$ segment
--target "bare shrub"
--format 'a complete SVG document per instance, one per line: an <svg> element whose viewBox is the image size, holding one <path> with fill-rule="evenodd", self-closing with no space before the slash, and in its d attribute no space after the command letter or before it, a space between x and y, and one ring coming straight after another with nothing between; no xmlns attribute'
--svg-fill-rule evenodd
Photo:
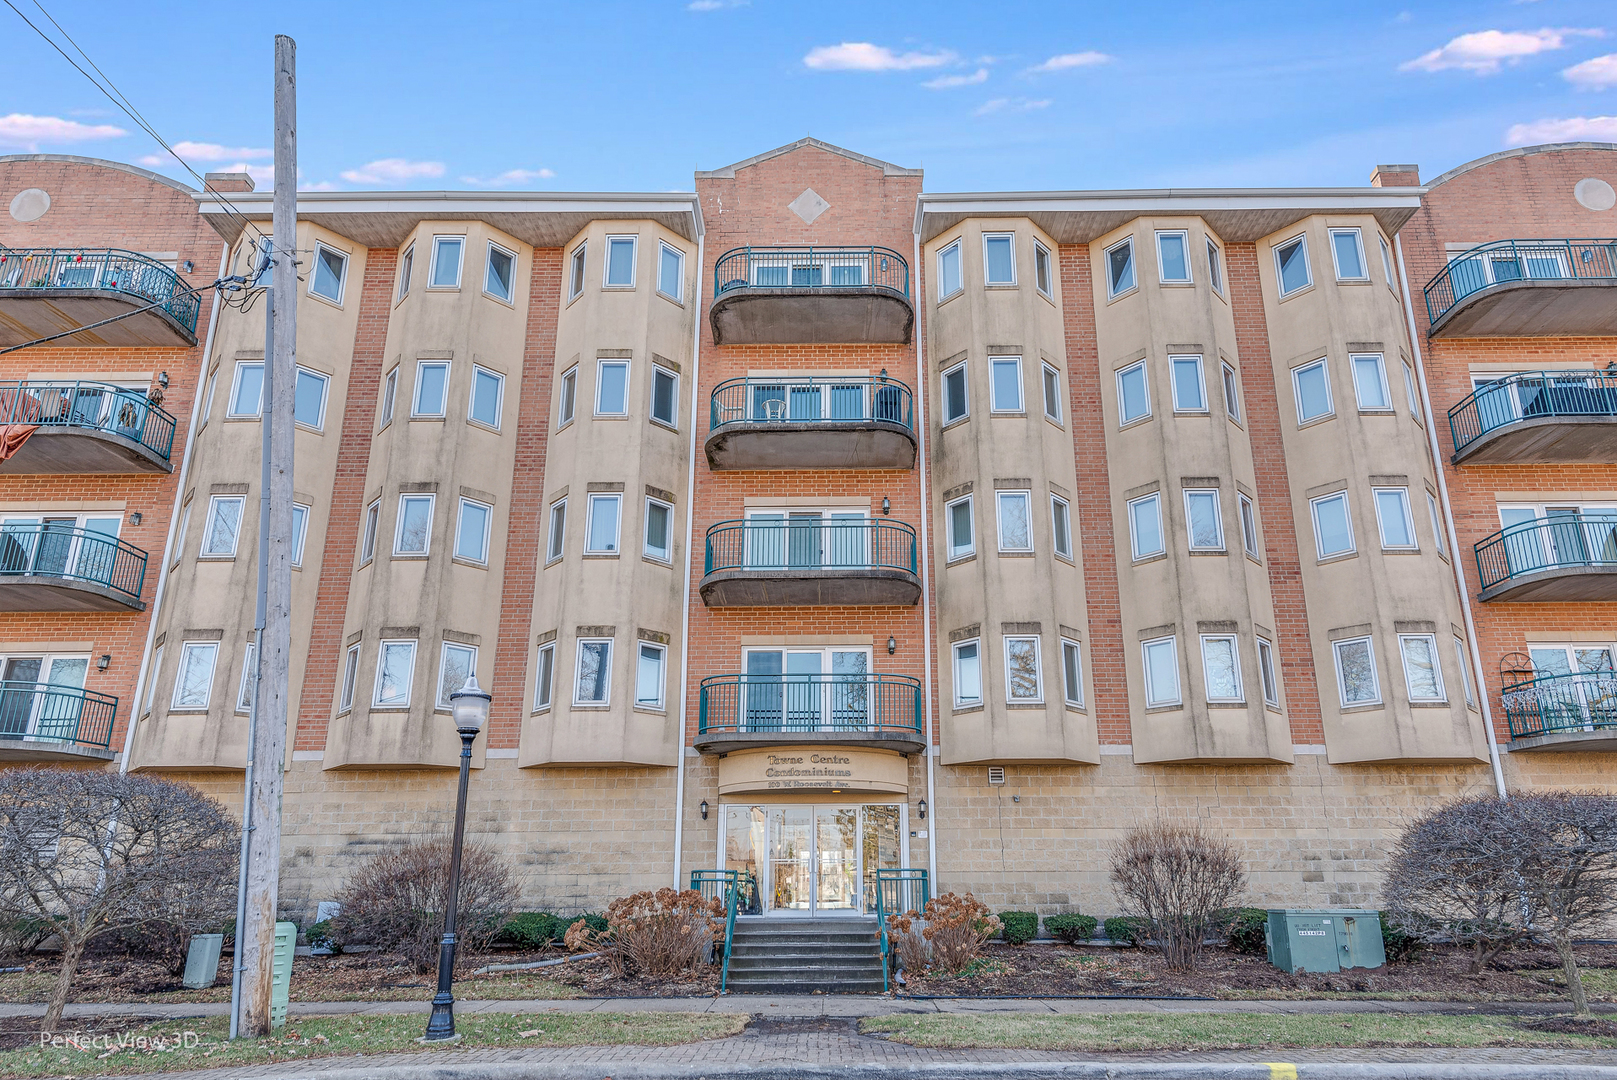
<svg viewBox="0 0 1617 1080"><path fill-rule="evenodd" d="M1169 969L1193 971L1207 936L1216 926L1218 909L1228 907L1245 886L1245 876L1239 856L1231 845L1196 826L1182 826L1159 822L1130 832L1112 849L1110 878L1125 915L1148 920L1150 941L1160 950Z"/></svg>
<svg viewBox="0 0 1617 1080"><path fill-rule="evenodd" d="M240 830L222 805L188 785L144 775L85 769L31 768L0 771L0 921L48 921L62 942L61 968L41 1027L45 1032L57 1029L84 949L95 938L151 924L170 928L176 937L222 924L233 913Z"/></svg>
<svg viewBox="0 0 1617 1080"><path fill-rule="evenodd" d="M571 926L564 939L569 950L595 949L607 956L615 976L630 974L654 978L671 977L690 971L708 961L710 947L722 931L725 906L719 898L704 898L700 891L665 888L652 892L644 891L614 900L606 910L607 930L596 932L581 918Z"/></svg>
<svg viewBox="0 0 1617 1080"><path fill-rule="evenodd" d="M333 935L340 944L363 943L404 956L420 974L436 969L448 896L451 841L441 837L413 842L395 850L370 857L353 872L339 894L340 913L331 920ZM472 954L486 950L517 904L517 891L503 862L489 846L469 841L463 847L456 935L463 948L457 950L457 965L466 962Z"/></svg>
<svg viewBox="0 0 1617 1080"><path fill-rule="evenodd" d="M1556 791L1513 796L1507 803L1513 813L1508 836L1510 859L1519 874L1525 906L1530 913L1529 928L1536 937L1549 941L1559 954L1576 1016L1590 1016L1587 995L1572 946L1574 938L1598 930L1617 914L1617 797L1597 792Z"/></svg>
<svg viewBox="0 0 1617 1080"><path fill-rule="evenodd" d="M928 900L922 915L926 924L921 933L931 952L933 959L942 970L952 974L961 972L982 955L983 945L1001 930L1000 920L971 894L960 895L946 893Z"/></svg>
<svg viewBox="0 0 1617 1080"><path fill-rule="evenodd" d="M898 958L898 966L900 970L919 974L925 971L931 962L931 950L918 925L920 917L918 912L912 910L902 915L898 915L889 920L889 941Z"/></svg>

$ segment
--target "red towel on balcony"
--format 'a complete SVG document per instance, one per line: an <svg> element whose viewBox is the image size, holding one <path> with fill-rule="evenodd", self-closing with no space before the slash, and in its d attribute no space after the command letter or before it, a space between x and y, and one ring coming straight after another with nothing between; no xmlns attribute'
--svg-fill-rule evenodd
<svg viewBox="0 0 1617 1080"><path fill-rule="evenodd" d="M0 426L0 462L7 460L22 446L33 432L37 430L38 425L18 424L5 424Z"/></svg>

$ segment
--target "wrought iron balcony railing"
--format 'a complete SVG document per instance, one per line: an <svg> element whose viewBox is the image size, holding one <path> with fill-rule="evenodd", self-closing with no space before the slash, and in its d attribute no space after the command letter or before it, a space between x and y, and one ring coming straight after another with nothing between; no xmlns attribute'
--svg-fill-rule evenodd
<svg viewBox="0 0 1617 1080"><path fill-rule="evenodd" d="M24 681L2 681L0 685L0 746L24 740L44 740L108 749L118 701L117 697L92 692L74 687Z"/></svg>
<svg viewBox="0 0 1617 1080"><path fill-rule="evenodd" d="M793 378L745 377L720 382L711 395L711 427L776 423L812 423L843 424L853 422L887 421L913 430L913 400L909 386L884 376L872 377L811 377Z"/></svg>
<svg viewBox="0 0 1617 1080"><path fill-rule="evenodd" d="M12 576L36 576L99 585L132 602L138 602L143 587L147 554L115 536L89 529L47 521L35 524L7 523L0 527L0 579Z"/></svg>
<svg viewBox="0 0 1617 1080"><path fill-rule="evenodd" d="M100 431L122 436L138 443L166 461L170 459L175 433L175 418L138 391L105 383L81 381L31 381L0 382L0 423L49 427L72 427Z"/></svg>
<svg viewBox="0 0 1617 1080"><path fill-rule="evenodd" d="M20 249L0 247L0 289L97 290L117 293L157 305L190 333L195 334L201 299L172 268L136 252L114 249L72 248L42 248Z"/></svg>
<svg viewBox="0 0 1617 1080"><path fill-rule="evenodd" d="M916 532L909 524L855 516L783 515L769 518L757 517L714 524L706 534L705 574L728 570L788 572L795 571L888 569L917 573Z"/></svg>
<svg viewBox="0 0 1617 1080"><path fill-rule="evenodd" d="M921 731L921 683L916 677L882 674L814 674L750 675L737 674L706 677L699 686L699 733L704 736L718 734L805 734L823 732L918 738Z"/></svg>
<svg viewBox="0 0 1617 1080"><path fill-rule="evenodd" d="M1617 419L1617 373L1593 371L1539 371L1509 375L1478 387L1473 393L1449 410L1449 420L1456 454L1489 432L1520 421L1552 417L1608 417Z"/></svg>
<svg viewBox="0 0 1617 1080"><path fill-rule="evenodd" d="M1544 675L1503 687L1502 698L1512 740L1548 735L1617 730L1617 672L1604 672Z"/></svg>
<svg viewBox="0 0 1617 1080"><path fill-rule="evenodd" d="M1601 512L1560 513L1508 526L1477 543L1474 547L1482 588L1486 590L1515 578L1541 571L1584 568L1593 569L1617 569L1617 511Z"/></svg>
<svg viewBox="0 0 1617 1080"><path fill-rule="evenodd" d="M909 298L909 268L904 258L894 250L874 246L866 247L768 246L736 248L720 256L715 267L715 298L738 290L755 289L811 290L823 289L884 291Z"/></svg>
<svg viewBox="0 0 1617 1080"><path fill-rule="evenodd" d="M1434 324L1466 297L1494 286L1529 280L1607 280L1617 283L1617 239L1512 239L1484 244L1456 256L1423 288L1430 322Z"/></svg>

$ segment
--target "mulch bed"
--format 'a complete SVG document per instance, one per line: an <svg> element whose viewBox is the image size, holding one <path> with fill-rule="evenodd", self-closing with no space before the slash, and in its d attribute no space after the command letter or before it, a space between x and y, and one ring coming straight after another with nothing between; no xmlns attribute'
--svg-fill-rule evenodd
<svg viewBox="0 0 1617 1080"><path fill-rule="evenodd" d="M1594 1037L1617 1037L1617 1022L1600 1018L1588 1018L1582 1019L1569 1016L1556 1016L1522 1023L1522 1027L1533 1031Z"/></svg>
<svg viewBox="0 0 1617 1080"><path fill-rule="evenodd" d="M606 957L597 957L576 961L547 970L556 981L576 988L585 997L689 997L718 995L721 970L715 964L683 978L655 980L637 977L613 975Z"/></svg>
<svg viewBox="0 0 1617 1080"><path fill-rule="evenodd" d="M110 1036L115 1039L122 1033L141 1028L150 1023L149 1019L136 1016L98 1016L88 1018L64 1019L62 1030L56 1034L87 1040L99 1037ZM0 1018L0 1052L40 1048L39 1021L32 1017Z"/></svg>

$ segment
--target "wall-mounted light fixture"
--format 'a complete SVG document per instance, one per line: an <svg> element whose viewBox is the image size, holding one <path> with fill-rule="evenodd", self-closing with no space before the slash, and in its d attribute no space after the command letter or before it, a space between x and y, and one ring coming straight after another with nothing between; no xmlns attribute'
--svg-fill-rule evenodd
<svg viewBox="0 0 1617 1080"><path fill-rule="evenodd" d="M164 370L159 372L157 379L158 384L166 389L169 384L169 376L166 370Z"/></svg>
<svg viewBox="0 0 1617 1080"><path fill-rule="evenodd" d="M1013 795L1013 803L1020 803L1020 795Z"/></svg>
<svg viewBox="0 0 1617 1080"><path fill-rule="evenodd" d="M129 517L129 524L135 526L141 525L143 518L141 512L137 511L131 513Z"/></svg>
<svg viewBox="0 0 1617 1080"><path fill-rule="evenodd" d="M99 671L106 671L110 665L112 659L110 654L102 654L97 658L96 666Z"/></svg>
<svg viewBox="0 0 1617 1080"><path fill-rule="evenodd" d="M889 515L891 507L890 499L884 496L882 503L882 512L884 516Z"/></svg>
<svg viewBox="0 0 1617 1080"><path fill-rule="evenodd" d="M194 260L184 260L182 264L182 271L188 274L194 271Z"/></svg>
<svg viewBox="0 0 1617 1080"><path fill-rule="evenodd" d="M704 799L700 804L699 808L702 820L708 820L709 812L709 803Z"/></svg>
<svg viewBox="0 0 1617 1080"><path fill-rule="evenodd" d="M896 653L896 639L890 634L887 645L887 650L890 656Z"/></svg>
<svg viewBox="0 0 1617 1080"><path fill-rule="evenodd" d="M927 803L925 799L920 799L917 805L918 818L925 821L927 814Z"/></svg>

